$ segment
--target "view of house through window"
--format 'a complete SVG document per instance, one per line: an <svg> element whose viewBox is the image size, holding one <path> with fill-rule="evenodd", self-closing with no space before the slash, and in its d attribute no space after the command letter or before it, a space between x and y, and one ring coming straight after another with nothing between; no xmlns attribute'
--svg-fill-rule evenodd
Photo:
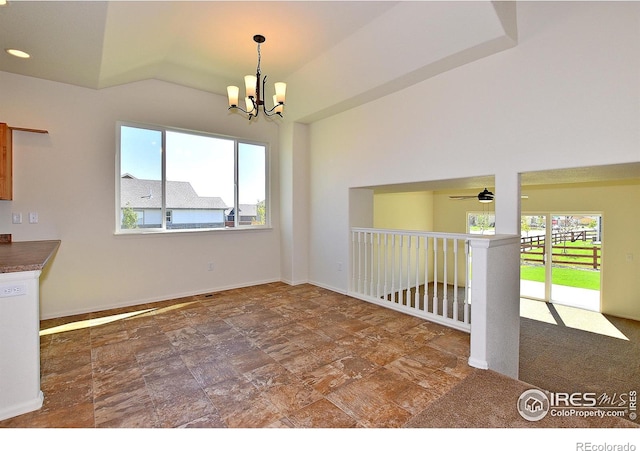
<svg viewBox="0 0 640 451"><path fill-rule="evenodd" d="M267 150L264 144L245 142L231 138L159 127L124 124L119 124L119 145L118 152L119 168L117 218L118 231L132 232L154 230L174 230L215 229L252 226L263 226L267 224L266 186L267 182Z"/></svg>

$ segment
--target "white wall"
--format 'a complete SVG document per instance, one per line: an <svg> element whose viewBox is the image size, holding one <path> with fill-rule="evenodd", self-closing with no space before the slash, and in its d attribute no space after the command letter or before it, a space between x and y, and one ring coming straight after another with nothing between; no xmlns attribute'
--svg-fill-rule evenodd
<svg viewBox="0 0 640 451"><path fill-rule="evenodd" d="M61 239L63 244L42 279L42 317L48 317L89 311L188 294L283 279L296 283L307 280L342 292L347 290L349 251L350 200L374 199L372 195L350 195L349 188L489 175L495 175L496 187L513 186L519 172L640 161L640 26L640 4L633 2L518 2L518 46L461 67L374 102L315 123L302 130L292 124L287 151L305 150L301 158L292 153L285 164L280 165L278 126L265 121L249 122L226 112L225 98L155 80L95 91L0 72L0 120L13 126L49 129L49 135L15 133L15 201L0 202L0 233L12 233L14 240ZM148 236L114 236L115 122L119 120L146 122L231 135L270 143L272 230L180 234ZM292 201L284 217L293 236L281 250L280 201ZM39 212L39 224L11 225L11 212ZM360 206L357 223L373 222L373 206ZM289 168L287 192L280 196L280 169ZM308 270L296 271L303 255L308 255ZM298 221L298 207L308 201L308 212ZM309 186L301 191L301 179L308 167ZM501 191L501 199L511 195L511 206L518 195ZM215 271L207 271L209 261L215 263ZM507 221L506 228L518 228Z"/></svg>
<svg viewBox="0 0 640 451"><path fill-rule="evenodd" d="M311 194L310 281L342 291L347 289L348 276L336 270L336 261L348 261L349 188L411 182L453 179L472 176L495 175L497 187L512 186L522 172L559 168L600 165L640 161L640 26L640 5L633 2L610 3L604 2L533 2L518 4L519 46L435 77L411 88L313 124L310 128ZM519 221L515 214L506 227L517 231ZM514 205L519 197L516 192L503 192L500 197L510 196ZM331 214L327 214L327 205L331 205Z"/></svg>
<svg viewBox="0 0 640 451"><path fill-rule="evenodd" d="M0 201L0 232L13 234L13 241L49 239L61 239L59 251L42 277L41 311L44 318L91 311L276 280L280 280L278 125L261 120L251 122L227 111L226 98L163 82L151 80L97 91L0 72L0 120L12 126L48 129L49 135L14 132L14 201ZM158 124L241 137L270 144L272 229L256 231L228 231L182 233L146 236L115 236L115 123L119 120ZM39 212L39 224L11 224L11 212L22 212L24 217L31 211ZM214 262L214 271L208 271L208 262Z"/></svg>

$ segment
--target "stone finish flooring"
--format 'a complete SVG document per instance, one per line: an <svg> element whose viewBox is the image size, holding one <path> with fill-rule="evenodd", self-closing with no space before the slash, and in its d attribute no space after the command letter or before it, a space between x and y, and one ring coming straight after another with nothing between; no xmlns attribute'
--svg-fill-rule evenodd
<svg viewBox="0 0 640 451"><path fill-rule="evenodd" d="M281 282L72 317L41 321L41 383L45 398L43 409L0 422L2 428L389 428L401 427L475 371L467 365L470 335L311 285L290 286Z"/></svg>

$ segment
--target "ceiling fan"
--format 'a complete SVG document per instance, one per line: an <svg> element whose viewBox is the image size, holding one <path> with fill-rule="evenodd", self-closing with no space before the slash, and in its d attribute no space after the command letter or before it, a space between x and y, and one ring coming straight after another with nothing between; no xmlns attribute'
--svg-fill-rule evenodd
<svg viewBox="0 0 640 451"><path fill-rule="evenodd" d="M449 196L452 200L459 200L476 199L482 203L489 203L493 202L494 198L494 193L490 191L486 188L476 195L471 195ZM521 198L528 199L528 195L522 195Z"/></svg>

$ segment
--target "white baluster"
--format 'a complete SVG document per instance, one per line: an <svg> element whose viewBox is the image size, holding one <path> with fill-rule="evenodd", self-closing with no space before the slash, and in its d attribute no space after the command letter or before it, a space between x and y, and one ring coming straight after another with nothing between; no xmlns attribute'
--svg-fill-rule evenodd
<svg viewBox="0 0 640 451"><path fill-rule="evenodd" d="M408 234L407 239L407 286L406 291L404 295L404 299L403 304L410 307L410 295L411 279L410 281L411 273L410 269L411 267L411 256L412 236Z"/></svg>
<svg viewBox="0 0 640 451"><path fill-rule="evenodd" d="M442 314L445 318L448 317L448 257L447 253L448 249L448 243L447 238L443 238L443 301L442 299L443 305L443 310Z"/></svg>
<svg viewBox="0 0 640 451"><path fill-rule="evenodd" d="M353 263L351 266L351 289L357 292L356 287L356 270L355 266L356 256L356 232L351 231L351 260Z"/></svg>
<svg viewBox="0 0 640 451"><path fill-rule="evenodd" d="M361 236L362 232L358 232L358 289L358 293L363 293L362 286L362 270L361 268L362 264L362 255L361 242L362 238Z"/></svg>
<svg viewBox="0 0 640 451"><path fill-rule="evenodd" d="M398 277L398 282L399 284L397 298L397 303L402 304L403 276L402 268L403 264L403 255L404 239L404 235L400 234L399 253L398 263L399 262L398 268L399 272Z"/></svg>
<svg viewBox="0 0 640 451"><path fill-rule="evenodd" d="M363 276L363 289L362 293L366 295L367 294L368 278L368 262L369 264L368 255L368 239L369 233L365 232L364 234L363 245L364 258L363 259L364 263Z"/></svg>
<svg viewBox="0 0 640 451"><path fill-rule="evenodd" d="M370 235L370 280L369 295L373 297L374 289L374 238L373 231Z"/></svg>
<svg viewBox="0 0 640 451"><path fill-rule="evenodd" d="M376 290L376 298L380 299L380 292L381 284L380 286L381 274L381 235L379 232L376 234L377 242L377 278L376 283L377 281Z"/></svg>
<svg viewBox="0 0 640 451"><path fill-rule="evenodd" d="M429 249L430 251L429 244L429 238L427 235L425 238L425 252L424 250L425 260L424 282L425 288L424 287L423 305L424 312L428 312L428 287L429 281L428 283L429 273Z"/></svg>
<svg viewBox="0 0 640 451"><path fill-rule="evenodd" d="M438 316L438 294L437 296L438 288L438 278L437 263L438 239L434 236L433 243L434 267L434 287L433 300L432 313Z"/></svg>
<svg viewBox="0 0 640 451"><path fill-rule="evenodd" d="M454 261L454 265L453 296L453 317L454 321L458 321L458 244L458 240L454 239L453 243Z"/></svg>
<svg viewBox="0 0 640 451"><path fill-rule="evenodd" d="M396 237L394 233L391 236L392 253L391 272L392 277L391 284L391 290L390 292L391 296L390 300L395 303L395 278L396 268L395 264L396 256L396 243L395 245Z"/></svg>
<svg viewBox="0 0 640 451"><path fill-rule="evenodd" d="M383 290L385 298L387 297L389 292L388 289L388 243L389 239L388 241L389 236L387 232L384 235L384 286Z"/></svg>
<svg viewBox="0 0 640 451"><path fill-rule="evenodd" d="M418 236L416 237L415 258L416 263L415 268L415 283L414 304L414 309L419 309L419 280L420 258L420 237Z"/></svg>

